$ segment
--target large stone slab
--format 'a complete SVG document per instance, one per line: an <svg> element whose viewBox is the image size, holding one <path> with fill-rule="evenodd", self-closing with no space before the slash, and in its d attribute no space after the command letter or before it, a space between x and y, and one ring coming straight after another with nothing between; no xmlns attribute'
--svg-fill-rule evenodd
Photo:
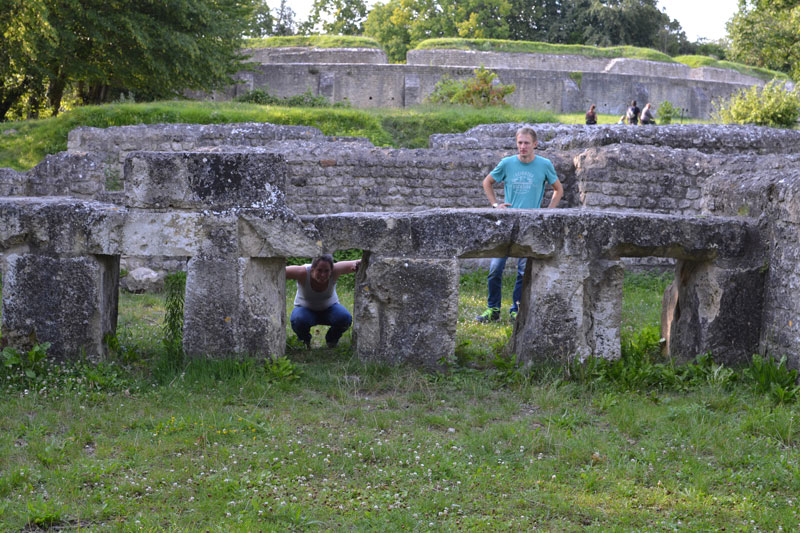
<svg viewBox="0 0 800 533"><path fill-rule="evenodd" d="M134 152L125 160L124 179L128 206L145 208L210 209L221 210L237 207L256 207L275 204L285 181L286 167L284 158L273 154L194 152L168 153L164 152Z"/></svg>
<svg viewBox="0 0 800 533"><path fill-rule="evenodd" d="M412 213L346 213L304 218L314 224L328 249L359 248L390 256L465 257L494 257L504 255L542 258L565 254L578 256L607 258L653 256L692 259L709 259L719 257L742 257L751 253L761 239L757 226L751 221L739 218L707 217L693 217L610 211L594 211L575 209L508 210L485 209L437 210Z"/></svg>

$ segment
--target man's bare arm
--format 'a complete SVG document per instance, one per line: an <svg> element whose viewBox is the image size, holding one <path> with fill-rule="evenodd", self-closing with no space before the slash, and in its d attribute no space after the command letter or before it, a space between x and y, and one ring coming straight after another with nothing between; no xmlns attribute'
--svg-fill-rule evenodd
<svg viewBox="0 0 800 533"><path fill-rule="evenodd" d="M563 196L563 186L558 178L552 185L554 190L554 192L550 202L548 206L550 208L556 208L560 201Z"/></svg>
<svg viewBox="0 0 800 533"><path fill-rule="evenodd" d="M504 203L499 203L496 196L494 191L493 186L497 181L489 174L484 179L482 183L483 189L491 205L498 204L497 207L500 208L505 208L510 206L512 204Z"/></svg>

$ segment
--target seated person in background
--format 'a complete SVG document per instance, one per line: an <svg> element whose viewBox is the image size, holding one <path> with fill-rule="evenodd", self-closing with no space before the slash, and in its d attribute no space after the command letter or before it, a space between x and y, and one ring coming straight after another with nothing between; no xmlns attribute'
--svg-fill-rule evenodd
<svg viewBox="0 0 800 533"><path fill-rule="evenodd" d="M630 107L629 106L626 112L626 118L627 124L632 125L638 125L638 121L640 112L640 108L637 105L636 100L633 100Z"/></svg>
<svg viewBox="0 0 800 533"><path fill-rule="evenodd" d="M655 125L656 123L651 110L651 104L647 103L643 109L640 116L640 123L643 125L651 125L649 124Z"/></svg>
<svg viewBox="0 0 800 533"><path fill-rule="evenodd" d="M597 124L597 119L596 108L595 104L592 104L589 109L585 115L585 125L593 125Z"/></svg>
<svg viewBox="0 0 800 533"><path fill-rule="evenodd" d="M329 348L335 347L343 333L349 328L352 322L352 317L348 310L340 304L335 290L336 282L341 275L355 272L360 264L360 260L335 262L330 254L324 254L314 259L310 265L294 266L287 266L285 270L286 279L297 280L297 291L290 319L292 329L308 350L311 343L311 327L318 325L326 325L330 326L326 336L326 343Z"/></svg>

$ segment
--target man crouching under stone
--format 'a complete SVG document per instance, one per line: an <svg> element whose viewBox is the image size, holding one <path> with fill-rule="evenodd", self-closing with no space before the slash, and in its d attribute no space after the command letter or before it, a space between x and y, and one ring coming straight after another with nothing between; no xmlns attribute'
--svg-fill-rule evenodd
<svg viewBox="0 0 800 533"><path fill-rule="evenodd" d="M318 325L330 325L326 337L327 348L334 348L343 334L352 324L352 316L344 306L340 304L335 288L337 280L341 275L355 272L360 264L360 260L335 262L331 254L324 254L314 259L310 265L294 266L287 266L285 270L286 278L297 281L297 291L290 319L292 329L308 350L311 345L311 327Z"/></svg>
<svg viewBox="0 0 800 533"><path fill-rule="evenodd" d="M548 207L556 208L563 195L563 188L557 176L551 160L533 154L537 144L537 135L531 127L522 127L516 133L517 155L504 158L484 179L482 183L483 189L491 205L496 209L516 208L523 209L541 208L546 182L553 186L554 192ZM492 258L488 278L488 309L475 319L480 322L496 321L500 318L502 276L508 257ZM512 319L516 318L522 293L522 282L526 264L526 258L518 258L517 274L510 314ZM495 183L502 183L504 187L504 202L498 202L493 187Z"/></svg>

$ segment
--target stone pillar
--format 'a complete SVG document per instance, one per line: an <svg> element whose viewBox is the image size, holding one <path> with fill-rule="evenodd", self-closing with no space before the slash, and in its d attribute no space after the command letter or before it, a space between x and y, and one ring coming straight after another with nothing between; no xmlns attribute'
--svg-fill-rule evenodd
<svg viewBox="0 0 800 533"><path fill-rule="evenodd" d="M9 254L6 258L7 269L3 278L2 305L2 331L4 343L26 351L36 343L51 342L48 354L58 359L74 358L84 355L91 360L98 361L107 355L106 336L115 333L117 319L119 256L101 255L89 255L81 257L57 257L34 254Z"/></svg>
<svg viewBox="0 0 800 533"><path fill-rule="evenodd" d="M455 340L458 306L458 290L459 270L456 258L442 259L384 257L367 254L357 275L354 309L354 350L360 360L397 364L408 363L432 369L440 367L442 359L452 357L455 352Z"/></svg>
<svg viewBox="0 0 800 533"><path fill-rule="evenodd" d="M746 363L754 353L759 351L765 272L763 268L737 268L723 263L679 261L676 266L677 298L665 298L665 307L662 313L662 321L669 322L668 340L669 354L673 359L682 362L691 360L700 353L711 352L715 361L729 365Z"/></svg>
<svg viewBox="0 0 800 533"><path fill-rule="evenodd" d="M233 354L265 355L280 356L285 352L285 262L282 258L222 258L206 259L195 257L188 262L186 290L184 308L184 349L189 356L223 356Z"/></svg>
<svg viewBox="0 0 800 533"><path fill-rule="evenodd" d="M524 281L521 309L508 350L517 355L520 361L528 362L548 360L564 361L573 356L584 358L591 355L614 360L620 356L620 333L623 269L619 261L596 261L588 263L583 259L560 258L541 260L529 258Z"/></svg>

